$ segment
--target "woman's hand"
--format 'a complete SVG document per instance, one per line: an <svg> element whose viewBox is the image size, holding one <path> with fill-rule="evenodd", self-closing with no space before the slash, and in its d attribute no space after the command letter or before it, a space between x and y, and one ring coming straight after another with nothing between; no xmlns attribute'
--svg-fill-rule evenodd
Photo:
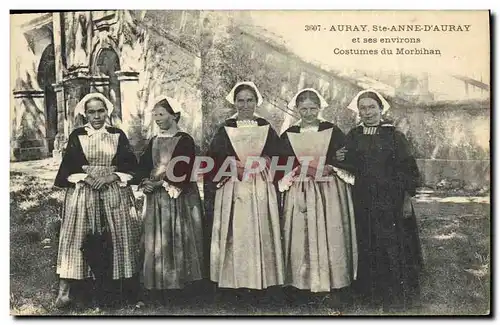
<svg viewBox="0 0 500 325"><path fill-rule="evenodd" d="M104 176L93 180L91 187L96 190L99 190L104 187L114 182L119 181L119 177L115 174L109 174L111 175Z"/></svg>
<svg viewBox="0 0 500 325"><path fill-rule="evenodd" d="M145 180L142 184L143 192L148 194L151 193L156 189L162 186L163 182L162 180L157 181L151 180Z"/></svg>
<svg viewBox="0 0 500 325"><path fill-rule="evenodd" d="M344 161L345 159L345 154L347 151L348 150L344 147L343 147L337 151L336 152L336 159L339 161Z"/></svg>
<svg viewBox="0 0 500 325"><path fill-rule="evenodd" d="M142 182L142 186L143 192L148 194L152 192L153 192L154 188L155 188L153 184L154 184L154 181L147 179L149 180L145 180Z"/></svg>
<svg viewBox="0 0 500 325"><path fill-rule="evenodd" d="M334 174L334 171L333 166L327 164L326 166L325 164L323 171L323 175L324 177L329 176Z"/></svg>
<svg viewBox="0 0 500 325"><path fill-rule="evenodd" d="M83 181L85 183L91 187L93 188L93 183L94 185L95 180L92 176L88 175L87 175Z"/></svg>

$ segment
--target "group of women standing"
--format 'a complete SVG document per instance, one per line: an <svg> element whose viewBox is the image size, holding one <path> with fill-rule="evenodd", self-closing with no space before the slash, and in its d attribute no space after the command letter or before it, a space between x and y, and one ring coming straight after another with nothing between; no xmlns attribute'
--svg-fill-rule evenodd
<svg viewBox="0 0 500 325"><path fill-rule="evenodd" d="M121 284L122 292L129 293L130 299L137 301L140 277L146 290L181 289L190 283L208 277L220 290L240 297L262 293L276 302L282 300L299 301L312 295L326 296L338 308L348 297L340 293L348 289L367 304L404 310L417 300L421 259L418 231L410 197L415 194L419 173L404 136L381 118L390 105L376 91L362 91L349 107L358 113L362 123L346 135L335 125L323 119L322 112L328 105L319 92L310 88L299 91L290 102L289 107L299 119L279 135L268 122L254 112L264 99L252 81L237 83L226 98L238 111L218 128L206 154L214 163L214 168L204 174L204 206L201 201L197 183L190 178L196 153L193 138L178 128L180 116L172 99L164 97L156 102L152 115L161 132L150 140L138 163L123 131L105 124L113 106L103 95L91 94L82 99L75 112L86 116L89 123L71 133L55 185L68 188L64 204L57 271L60 277L60 287L56 305L63 307L73 302L69 294L73 280L82 280L96 274L84 249L90 234L99 234L101 239L109 242L109 279ZM130 184L136 184L146 195L142 218L136 211ZM253 155L263 158L267 166L251 176L246 175L247 159ZM228 166L228 160L235 168L238 177L219 176ZM177 157L189 157L177 161L172 173L167 166ZM313 158L304 164L303 157Z"/></svg>

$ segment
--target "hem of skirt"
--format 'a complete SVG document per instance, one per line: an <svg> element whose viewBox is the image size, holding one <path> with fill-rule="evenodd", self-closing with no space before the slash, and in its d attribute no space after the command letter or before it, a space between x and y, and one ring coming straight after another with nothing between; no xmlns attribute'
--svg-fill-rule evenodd
<svg viewBox="0 0 500 325"><path fill-rule="evenodd" d="M77 280L82 280L92 278L94 278L95 277L91 274L87 276L78 276L63 274L56 272L56 273L59 277L60 278L64 279ZM110 279L113 280L130 279L136 277L134 276L138 276L138 273L134 273L134 274L128 276L124 276L114 277L114 276Z"/></svg>
<svg viewBox="0 0 500 325"><path fill-rule="evenodd" d="M341 285L333 286L328 289L312 290L310 286L303 286L292 283L287 283L283 285L289 287L293 287L300 290L306 290L315 293L327 292L331 292L332 290L336 290L348 287L353 284L352 283Z"/></svg>
<svg viewBox="0 0 500 325"><path fill-rule="evenodd" d="M203 277L199 277L201 278L195 278L187 280L182 283L178 285L166 286L150 286L144 285L144 288L147 290L168 290L183 289L187 286L196 281L200 281L203 280Z"/></svg>
<svg viewBox="0 0 500 325"><path fill-rule="evenodd" d="M93 277L92 275L86 276L77 276L64 274L56 273L59 277L61 279L78 280L92 279Z"/></svg>
<svg viewBox="0 0 500 325"><path fill-rule="evenodd" d="M272 287L277 286L281 286L285 285L283 283L269 284L258 287L252 286L239 286L223 285L219 284L217 281L211 280L215 282L219 288L230 289L242 289L259 290L263 290Z"/></svg>

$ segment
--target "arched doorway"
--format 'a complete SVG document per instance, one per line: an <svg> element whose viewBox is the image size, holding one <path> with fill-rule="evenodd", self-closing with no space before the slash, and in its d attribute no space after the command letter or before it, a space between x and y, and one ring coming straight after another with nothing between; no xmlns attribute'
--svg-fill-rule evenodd
<svg viewBox="0 0 500 325"><path fill-rule="evenodd" d="M57 124L58 120L57 113L57 96L53 86L56 82L55 60L54 53L54 47L52 43L43 51L38 69L37 78L38 84L44 93L45 124L46 130L45 136L47 141L49 155L51 155L54 148L54 142L57 131Z"/></svg>
<svg viewBox="0 0 500 325"><path fill-rule="evenodd" d="M94 69L93 74L97 76L107 76L109 79L109 92L105 94L115 107L111 117L111 124L115 125L120 123L122 118L121 107L121 103L120 84L116 72L120 70L120 64L118 54L111 48L102 48L97 53L93 67Z"/></svg>

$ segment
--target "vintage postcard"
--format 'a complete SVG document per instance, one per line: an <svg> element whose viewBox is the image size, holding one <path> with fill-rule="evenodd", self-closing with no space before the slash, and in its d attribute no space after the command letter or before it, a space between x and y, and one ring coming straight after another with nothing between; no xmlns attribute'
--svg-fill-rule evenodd
<svg viewBox="0 0 500 325"><path fill-rule="evenodd" d="M491 311L490 134L491 90L490 11L274 11L108 10L94 11L26 13L11 11L10 206L10 309L12 315L186 315L260 315L389 316L489 315Z"/></svg>

